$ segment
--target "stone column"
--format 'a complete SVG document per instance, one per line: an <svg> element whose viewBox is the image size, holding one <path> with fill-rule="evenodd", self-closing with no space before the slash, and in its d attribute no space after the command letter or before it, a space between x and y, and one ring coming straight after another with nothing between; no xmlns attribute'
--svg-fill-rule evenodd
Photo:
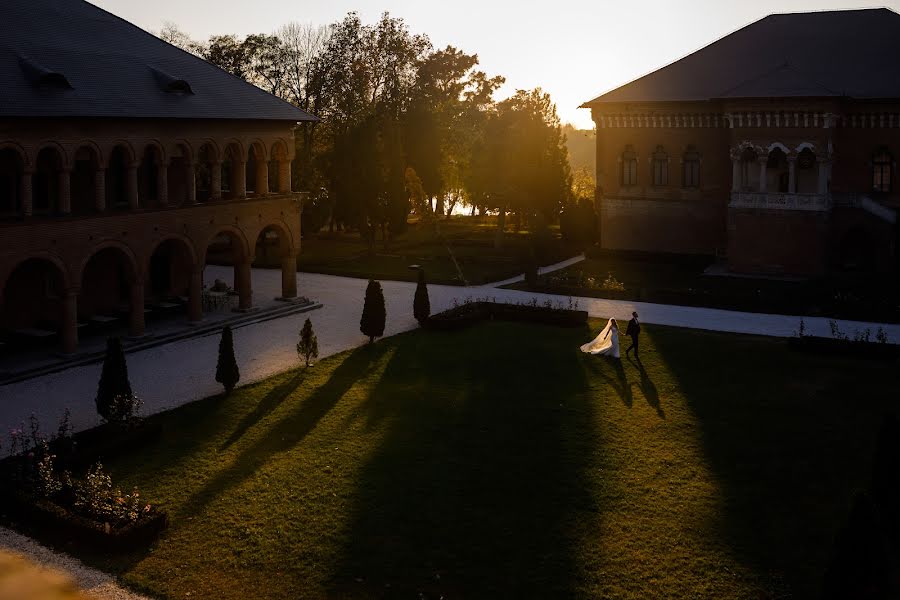
<svg viewBox="0 0 900 600"><path fill-rule="evenodd" d="M739 158L732 158L732 191L737 192L741 191L741 162Z"/></svg>
<svg viewBox="0 0 900 600"><path fill-rule="evenodd" d="M139 207L138 184L138 166L136 162L128 166L127 173L126 190L128 203L131 210L135 210Z"/></svg>
<svg viewBox="0 0 900 600"><path fill-rule="evenodd" d="M297 297L297 254L291 253L282 258L282 298L288 299Z"/></svg>
<svg viewBox="0 0 900 600"><path fill-rule="evenodd" d="M197 175L195 165L191 163L185 166L187 175L186 179L188 188L187 191L186 205L193 205L197 203L196 190L197 189L196 180Z"/></svg>
<svg viewBox="0 0 900 600"><path fill-rule="evenodd" d="M247 194L246 187L246 161L233 161L232 165L233 167L234 188L232 191L234 197L239 199L246 198Z"/></svg>
<svg viewBox="0 0 900 600"><path fill-rule="evenodd" d="M210 164L210 200L221 200L222 196L222 161L215 161Z"/></svg>
<svg viewBox="0 0 900 600"><path fill-rule="evenodd" d="M828 191L828 182L831 162L823 159L817 161L818 173L818 194L826 194Z"/></svg>
<svg viewBox="0 0 900 600"><path fill-rule="evenodd" d="M255 182L256 186L256 196L262 196L269 193L268 163L265 161L257 161L256 164Z"/></svg>
<svg viewBox="0 0 900 600"><path fill-rule="evenodd" d="M33 214L33 170L26 170L22 172L21 181L21 189L22 197L21 202L23 215L30 218Z"/></svg>
<svg viewBox="0 0 900 600"><path fill-rule="evenodd" d="M63 319L61 335L63 352L67 354L74 354L77 350L78 344L77 301L79 293L78 289L66 290L63 300Z"/></svg>
<svg viewBox="0 0 900 600"><path fill-rule="evenodd" d="M105 185L106 169L100 167L95 173L95 207L98 212L104 212L106 209L106 187Z"/></svg>
<svg viewBox="0 0 900 600"><path fill-rule="evenodd" d="M759 180L759 193L767 193L767 164L768 160L767 157L761 157L758 162L759 162L760 171Z"/></svg>
<svg viewBox="0 0 900 600"><path fill-rule="evenodd" d="M144 335L145 325L144 286L142 282L138 281L131 284L130 307L129 336L134 337L140 337Z"/></svg>
<svg viewBox="0 0 900 600"><path fill-rule="evenodd" d="M202 306L202 269L192 271L190 283L188 309L189 320L194 323L199 322L203 319Z"/></svg>
<svg viewBox="0 0 900 600"><path fill-rule="evenodd" d="M797 194L796 179L796 167L797 157L793 155L790 155L787 157L789 169L789 181L788 192L791 194Z"/></svg>
<svg viewBox="0 0 900 600"><path fill-rule="evenodd" d="M291 162L286 159L279 161L278 174L279 174L278 189L279 193L286 194L290 193L292 191L291 186Z"/></svg>
<svg viewBox="0 0 900 600"><path fill-rule="evenodd" d="M65 214L67 215L71 213L71 170L64 168L59 172L59 204L58 209L61 214Z"/></svg>
<svg viewBox="0 0 900 600"><path fill-rule="evenodd" d="M251 272L252 259L246 258L242 258L234 265L234 277L235 287L238 292L239 298L238 310L248 310L252 308L252 295Z"/></svg>
<svg viewBox="0 0 900 600"><path fill-rule="evenodd" d="M157 173L157 199L159 206L164 207L168 205L168 164L163 163L158 166Z"/></svg>

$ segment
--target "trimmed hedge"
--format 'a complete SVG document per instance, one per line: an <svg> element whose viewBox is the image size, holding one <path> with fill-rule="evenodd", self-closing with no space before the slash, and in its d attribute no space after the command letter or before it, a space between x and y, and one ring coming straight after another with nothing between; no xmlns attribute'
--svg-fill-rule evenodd
<svg viewBox="0 0 900 600"><path fill-rule="evenodd" d="M900 346L886 343L860 341L812 336L792 337L788 342L790 348L799 351L823 355L835 355L874 359L892 360L900 357Z"/></svg>
<svg viewBox="0 0 900 600"><path fill-rule="evenodd" d="M430 317L425 324L425 328L440 331L456 331L485 320L499 320L542 324L563 327L577 327L585 325L588 319L588 312L538 306L506 304L486 301L478 301L461 305Z"/></svg>
<svg viewBox="0 0 900 600"><path fill-rule="evenodd" d="M168 525L167 513L157 510L152 510L149 515L124 526L107 528L106 524L86 518L48 500L37 500L22 494L10 493L3 500L3 508L7 515L18 521L41 538L63 545L71 544L98 552L128 551L151 544Z"/></svg>

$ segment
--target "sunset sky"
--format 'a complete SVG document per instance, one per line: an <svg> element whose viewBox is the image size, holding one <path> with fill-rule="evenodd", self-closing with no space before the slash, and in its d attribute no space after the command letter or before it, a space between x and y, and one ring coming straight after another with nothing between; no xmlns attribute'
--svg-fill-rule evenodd
<svg viewBox="0 0 900 600"><path fill-rule="evenodd" d="M451 45L479 55L483 70L507 77L507 85L500 92L501 98L518 88L542 87L551 93L562 119L585 128L592 127L589 111L577 108L583 102L679 58L751 22L773 12L790 12L862 7L839 0L757 0L753 2L723 2L719 0L645 0L641 2L581 0L494 2L483 0L457 0L451 3L422 0L257 0L231 3L218 0L93 0L96 4L148 30L159 30L165 21L172 21L195 38L204 39L212 34L270 32L288 21L319 24L332 23L351 11L358 11L366 22L373 22L383 10L405 19L414 33L427 33L436 47ZM882 0L882 5L900 11L900 0Z"/></svg>

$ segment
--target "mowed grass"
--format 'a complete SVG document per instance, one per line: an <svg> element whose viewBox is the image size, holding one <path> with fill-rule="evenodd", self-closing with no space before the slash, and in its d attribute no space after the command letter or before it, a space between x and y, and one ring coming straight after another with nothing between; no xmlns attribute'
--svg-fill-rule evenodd
<svg viewBox="0 0 900 600"><path fill-rule="evenodd" d="M410 268L411 264L424 267L430 282L461 286L464 279L468 284L482 284L501 280L522 274L525 268L525 257L529 252L531 235L526 229L516 231L511 223L507 227L502 248L494 248L497 224L495 217L454 216L450 219L440 218L435 224L411 220L406 232L391 241L386 249L380 238L375 242L373 254L357 232L321 232L304 236L298 263L299 271L352 277L410 281L417 281L418 271ZM565 247L559 237L557 227L551 230L552 241L547 255L542 262L548 264L561 261L578 253L574 249ZM278 262L269 262L273 266L280 266ZM261 265L267 261L257 261Z"/></svg>
<svg viewBox="0 0 900 600"><path fill-rule="evenodd" d="M171 526L151 549L108 559L85 557L92 563L120 573L125 583L165 598L592 598L732 598L811 597L817 594L836 530L844 520L855 489L866 483L877 429L885 410L894 410L898 380L895 365L813 357L790 352L783 340L644 326L642 364L582 355L577 348L601 326L595 321L589 331L490 322L459 333L411 332L236 391L230 398L211 398L152 418L164 424L164 438L144 452L108 462L122 486L138 485L146 498L170 511Z"/></svg>

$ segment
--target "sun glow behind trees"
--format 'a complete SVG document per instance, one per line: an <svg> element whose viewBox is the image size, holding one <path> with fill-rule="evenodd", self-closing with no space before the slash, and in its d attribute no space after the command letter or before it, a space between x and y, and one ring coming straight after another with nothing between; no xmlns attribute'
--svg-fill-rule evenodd
<svg viewBox="0 0 900 600"><path fill-rule="evenodd" d="M554 222L571 198L571 179L565 137L551 97L539 89L517 92L499 103L494 97L505 78L480 71L478 56L451 46L436 50L427 35L412 33L405 22L386 13L375 23L365 24L356 13L326 27L290 23L270 34L214 35L204 42L195 41L169 23L158 36L323 119L300 127L297 137L297 181L312 197L304 212L304 228L316 230L323 226L358 230L372 248L379 236L386 246L393 236L404 232L410 210L427 219L455 213L462 207L486 211L514 212L516 224L526 224L538 214L542 222Z"/></svg>

